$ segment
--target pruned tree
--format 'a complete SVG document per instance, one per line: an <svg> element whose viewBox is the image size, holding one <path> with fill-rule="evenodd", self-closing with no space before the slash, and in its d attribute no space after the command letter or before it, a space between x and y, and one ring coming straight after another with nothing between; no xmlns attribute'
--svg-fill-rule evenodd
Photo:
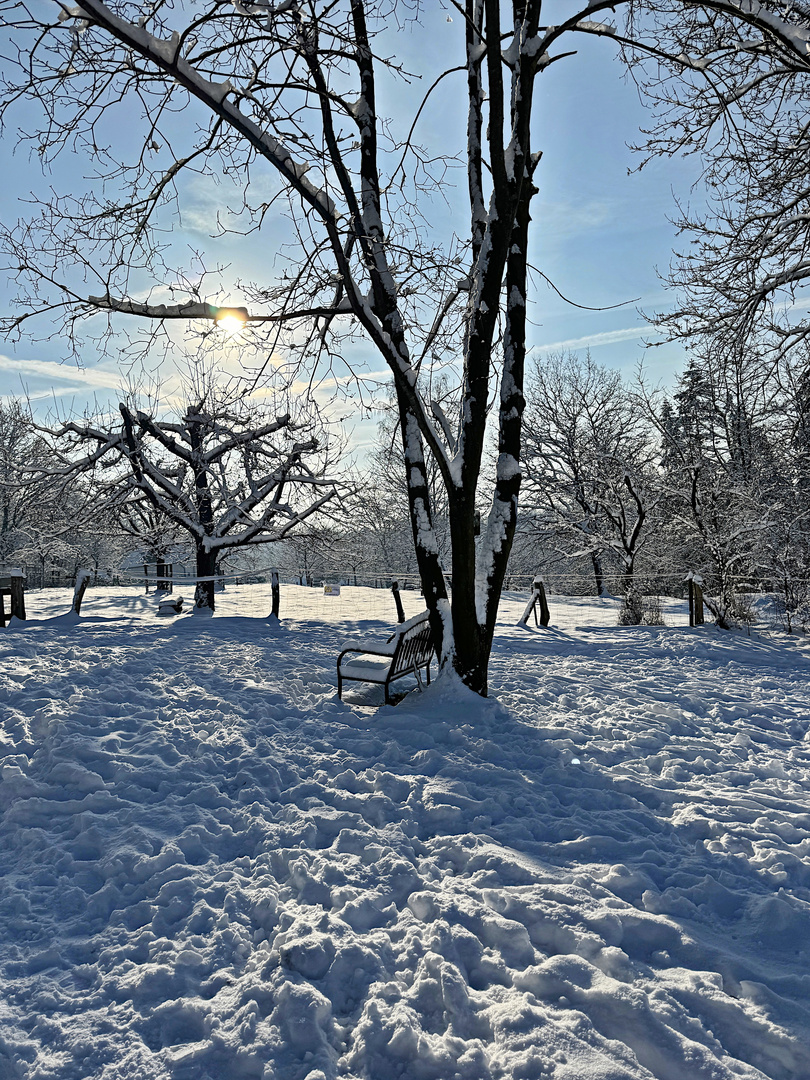
<svg viewBox="0 0 810 1080"><path fill-rule="evenodd" d="M69 333L91 314L165 322L216 315L197 280L167 267L154 225L165 202L182 196L183 170L224 171L243 180L245 231L262 227L277 198L286 198L291 227L286 269L262 287L243 286L246 316L271 329L261 346L301 345L315 363L337 363L343 334L362 334L393 374L403 444L411 525L422 584L445 670L451 666L469 687L484 694L496 613L516 521L520 468L530 209L540 155L531 145L535 81L554 63L575 54L580 35L600 36L704 82L704 98L715 110L695 113L699 131L720 124L771 70L777 79L808 67L806 12L771 1L719 0L624 4L625 26L597 20L618 8L614 0L576 5L552 25L541 25L541 0L447 0L459 27L459 60L427 74L426 102L453 72L466 81L467 121L457 149L466 171L469 227L460 236L425 224L430 194L444 183L448 158L419 146L414 135L425 104L391 122L377 108L386 79L401 78L399 101L407 101L405 77L389 35L410 8L393 0L253 0L230 7L204 0L175 7L143 2L89 0L34 9L20 0L3 0L7 31L5 102L34 98L44 109L45 122L22 136L45 161L66 147L78 149L99 167L104 191L86 199L57 194L36 219L8 230L5 241L25 310L6 325L13 334L44 308L62 313ZM452 598L447 593L427 482L426 455L434 458L447 494L451 547ZM474 522L488 416L497 429L498 460L480 540L476 545ZM456 373L460 408L454 417L432 408L431 371L438 363ZM120 103L127 112L130 155L116 159L107 116ZM276 195L251 202L248 179L259 162L271 167L279 185ZM135 297L146 281L174 286L157 304ZM78 257L87 274L65 275L64 266Z"/></svg>
<svg viewBox="0 0 810 1080"><path fill-rule="evenodd" d="M215 580L218 561L232 551L280 541L326 506L337 495L338 481L328 473L333 460L328 440L318 441L314 423L285 413L271 418L251 404L213 395L189 404L181 417L173 419L137 408L133 403L120 403L120 423L83 423L71 421L49 432L55 465L48 473L62 483L79 475L95 492L97 500L119 508L135 529L139 520L147 525L153 520L146 506L189 536L194 546L196 566L195 612L212 613L215 606Z"/></svg>

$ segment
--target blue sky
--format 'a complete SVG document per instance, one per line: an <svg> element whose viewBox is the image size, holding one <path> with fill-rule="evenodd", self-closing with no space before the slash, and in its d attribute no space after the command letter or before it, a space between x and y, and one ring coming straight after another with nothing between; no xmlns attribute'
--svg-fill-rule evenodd
<svg viewBox="0 0 810 1080"><path fill-rule="evenodd" d="M673 192L687 200L700 163L661 160L634 174L639 159L627 148L649 116L609 41L583 38L578 55L551 66L538 80L535 146L544 152L535 180L541 190L534 203L530 258L566 296L582 305L603 306L634 302L611 311L585 311L566 304L542 282L532 296L530 343L536 355L565 348L591 351L597 362L632 373L642 358L652 380L669 382L683 363L682 347L668 344L645 350L644 340L656 337L637 309L651 314L670 305L674 299L662 286L656 271L666 272L676 237L667 217L675 211ZM114 395L120 377L113 362L88 356L83 370L60 364L59 342L22 342L15 346L0 343L0 394L21 394L25 389L40 408L58 401L61 410L84 409L89 398ZM203 242L231 266L233 276L253 277L267 266L266 251L273 248L273 229L259 248L233 237L214 245L207 237L208 225L225 193L210 182L192 181L186 188L185 230L176 232L174 241L198 247ZM12 157L13 143L8 133L1 146L7 183L0 195L0 213L6 221L25 212L18 199L49 184L61 190L80 189L83 163L74 159L58 163L47 177L22 152ZM459 45L459 31L438 9L430 14L428 34L405 29L396 36L396 48L407 62L443 62ZM459 147L464 129L464 76L446 81L420 126L419 136ZM460 172L457 211L463 229L464 176ZM365 421L355 436L362 444L373 433L373 422ZM447 207L436 205L436 215L447 214Z"/></svg>

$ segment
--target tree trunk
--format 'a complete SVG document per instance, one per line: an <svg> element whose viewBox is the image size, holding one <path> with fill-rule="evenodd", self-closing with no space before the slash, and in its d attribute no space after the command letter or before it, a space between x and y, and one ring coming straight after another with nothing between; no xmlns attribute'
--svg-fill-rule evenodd
<svg viewBox="0 0 810 1080"><path fill-rule="evenodd" d="M629 562L624 565L621 576L621 587L623 596L629 595L634 589L635 582L634 573L634 562Z"/></svg>
<svg viewBox="0 0 810 1080"><path fill-rule="evenodd" d="M460 495L450 500L450 527L452 550L452 613L454 648L453 667L466 686L484 697L487 693L487 673L489 654L479 621L476 600L476 557L474 531L474 504L472 499Z"/></svg>
<svg viewBox="0 0 810 1080"><path fill-rule="evenodd" d="M595 579L596 589L596 593L599 598L603 597L605 593L604 586L604 577L600 553L592 551L591 557Z"/></svg>
<svg viewBox="0 0 810 1080"><path fill-rule="evenodd" d="M442 608L446 609L447 591L433 528L431 506L422 441L417 422L402 391L398 386L397 395L401 421L401 428L410 516L415 552L425 604L430 614L430 621L440 665L450 658L449 639L444 621Z"/></svg>
<svg viewBox="0 0 810 1080"><path fill-rule="evenodd" d="M195 613L213 613L215 606L215 596L216 552L206 548L205 539L213 533L213 510L207 469L203 454L203 444L201 410L201 406L189 406L186 415L193 462L195 489L195 496L200 524L205 535L196 537L196 576L208 579L204 581L198 581L195 590Z"/></svg>
<svg viewBox="0 0 810 1080"><path fill-rule="evenodd" d="M506 289L507 299L498 423L498 456L492 502L476 557L473 591L479 616L476 661L473 670L477 683L467 683L485 697L488 691L487 676L499 604L517 523L518 500L522 477L520 466L523 416L525 405L524 393L526 324L527 255L531 197L536 191L531 176L534 168L529 166L528 130L525 137L525 170L510 239L506 264ZM473 523L477 516L473 506Z"/></svg>
<svg viewBox="0 0 810 1080"><path fill-rule="evenodd" d="M90 572L84 569L80 569L76 571L72 609L78 617L80 612L85 592L88 586L90 579Z"/></svg>
<svg viewBox="0 0 810 1080"><path fill-rule="evenodd" d="M271 614L277 619L279 618L280 606L280 592L279 573L275 569L271 571L271 585L272 607Z"/></svg>
<svg viewBox="0 0 810 1080"><path fill-rule="evenodd" d="M196 548L196 577L208 579L197 582L195 590L194 612L204 614L213 613L215 606L215 583L214 579L216 563L216 553L206 549L203 542L199 541Z"/></svg>

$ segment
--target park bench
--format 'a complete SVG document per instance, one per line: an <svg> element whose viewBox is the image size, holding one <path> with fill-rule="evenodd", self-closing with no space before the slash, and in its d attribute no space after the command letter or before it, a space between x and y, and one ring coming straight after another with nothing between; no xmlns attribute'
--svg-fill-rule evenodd
<svg viewBox="0 0 810 1080"><path fill-rule="evenodd" d="M10 617L15 617L21 620L26 620L25 603L24 599L26 578L23 569L4 566L0 566L0 627L5 627L7 622L4 599L7 594L10 598Z"/></svg>
<svg viewBox="0 0 810 1080"><path fill-rule="evenodd" d="M390 703L390 684L408 674L413 674L422 689L422 670L424 669L428 686L430 682L430 664L435 652L427 612L423 612L400 625L386 642L361 639L346 642L337 660L338 697L342 697L343 682L358 681L384 685L386 704Z"/></svg>

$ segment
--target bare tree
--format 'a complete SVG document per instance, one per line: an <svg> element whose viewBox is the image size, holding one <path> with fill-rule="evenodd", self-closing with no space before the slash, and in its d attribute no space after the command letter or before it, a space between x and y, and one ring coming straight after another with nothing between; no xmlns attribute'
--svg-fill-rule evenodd
<svg viewBox="0 0 810 1080"><path fill-rule="evenodd" d="M47 465L47 449L37 430L27 404L18 399L11 399L5 403L0 400L0 563L19 557L21 549L30 545L30 531L40 528L48 519L61 515L53 503L52 485L34 479L34 471Z"/></svg>
<svg viewBox="0 0 810 1080"><path fill-rule="evenodd" d="M604 579L603 555L610 551L621 567L621 587L625 596L633 590L637 556L650 535L650 523L658 501L650 430L621 381L619 373L596 364L588 354L583 361L573 354L558 354L536 365L529 379L524 441L524 467L532 510L545 513L556 532L576 548L592 559L598 595L602 595Z"/></svg>
<svg viewBox="0 0 810 1080"><path fill-rule="evenodd" d="M469 229L438 242L425 198L444 181L448 160L418 146L415 131L424 106L392 125L378 111L378 92L387 78L405 77L384 35L410 9L391 0L278 0L252 0L229 7L205 0L178 8L155 3L85 0L75 6L55 2L52 17L20 0L3 0L7 31L5 101L33 98L44 108L45 123L25 134L33 152L47 160L64 148L78 149L96 164L104 192L85 198L57 195L42 209L41 226L30 221L8 231L6 242L26 313L8 322L9 332L20 331L33 311L60 311L72 333L88 315L119 313L156 322L215 316L197 277L166 266L159 232L151 228L165 203L181 195L183 170L224 171L243 178L245 230L261 228L278 197L287 200L296 252L285 253L288 267L267 286L243 288L250 307L241 314L271 328L262 345L302 345L321 366L338 363L342 336L361 333L394 375L417 563L444 667L453 667L467 685L484 694L495 618L515 526L519 488L530 208L539 156L530 142L535 79L553 63L574 54L578 35L596 35L706 82L704 102L715 103L715 114L696 119L701 129L723 121L757 73L808 70L806 13L771 1L713 0L624 5L626 26L597 21L616 0L584 4L553 25L541 26L541 0L451 0L463 42L457 66L428 73L426 101L454 70L466 81L468 107L463 162L467 177ZM427 482L426 454L435 460L448 496L453 596L448 598ZM498 460L480 543L475 540L476 499L489 412L498 431ZM128 137L132 140L136 101L140 136L132 156L118 160L106 136L108 112L120 103L127 109ZM457 373L460 411L451 418L432 406L431 371L438 363ZM278 196L250 201L249 172L260 160L272 168L281 186ZM161 304L135 298L144 281L175 286ZM67 275L63 268L78 252L85 274Z"/></svg>
<svg viewBox="0 0 810 1080"><path fill-rule="evenodd" d="M111 509L115 516L119 531L129 538L130 547L136 547L143 555L147 563L154 565L154 574L157 587L165 590L168 586L167 564L172 562L173 553L178 553L184 533L181 527L159 510L146 498L132 497L132 493L126 489L114 500Z"/></svg>
<svg viewBox="0 0 810 1080"><path fill-rule="evenodd" d="M246 403L212 396L192 403L178 419L162 418L128 403L120 403L120 424L66 423L51 432L53 459L60 464L50 474L59 479L90 475L97 496L125 512L134 527L139 519L150 522L145 505L186 533L194 543L197 579L194 610L210 614L215 608L215 580L218 561L233 550L279 541L325 506L337 494L336 480L327 474L331 462L328 444L320 445L312 427L286 413L270 418Z"/></svg>
<svg viewBox="0 0 810 1080"><path fill-rule="evenodd" d="M732 91L735 114L722 125L721 152L705 156L703 177L709 197L705 209L680 206L676 222L680 232L689 235L690 245L677 257L667 281L679 294L676 310L656 317L677 337L703 342L702 348L750 358L752 350L767 345L777 358L810 336L810 320L799 290L810 281L810 123L807 118L808 74L806 57L804 63L786 62L779 73L759 71L744 95ZM688 146L692 152L706 150L712 119L704 105L702 130L696 131L695 108L701 92L695 85L685 99L675 100L666 80L656 80L646 87L659 111L659 121L652 133L650 147L656 152L673 153ZM800 104L791 107L788 97Z"/></svg>

